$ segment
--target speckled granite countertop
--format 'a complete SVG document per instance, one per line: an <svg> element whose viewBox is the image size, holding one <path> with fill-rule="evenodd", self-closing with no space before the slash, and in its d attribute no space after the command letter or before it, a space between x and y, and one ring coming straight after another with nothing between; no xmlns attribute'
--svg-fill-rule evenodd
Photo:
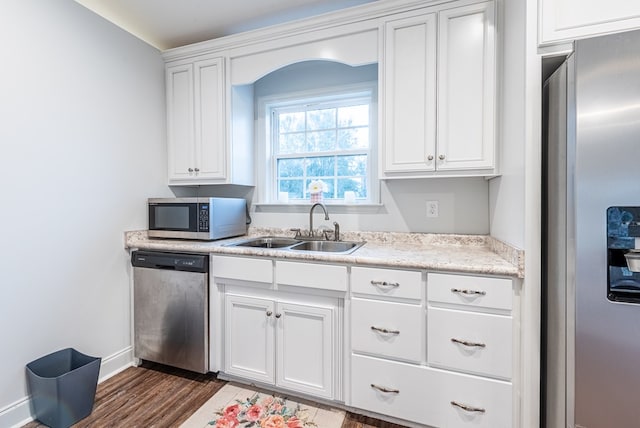
<svg viewBox="0 0 640 428"><path fill-rule="evenodd" d="M231 243L258 236L293 236L287 229L255 228L251 227L247 236L215 241L199 241L149 238L146 231L125 232L125 248L131 248L184 252L204 252L231 255L260 256L296 260L310 260L324 262L429 270L505 276L524 278L524 256L523 252L489 236L383 232L343 232L342 239L346 241L363 241L367 243L351 254L313 253L297 252L285 250L227 246Z"/></svg>

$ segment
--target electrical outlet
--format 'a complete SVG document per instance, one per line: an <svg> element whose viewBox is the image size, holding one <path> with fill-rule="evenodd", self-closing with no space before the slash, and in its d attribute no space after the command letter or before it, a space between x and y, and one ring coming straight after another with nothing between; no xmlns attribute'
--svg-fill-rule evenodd
<svg viewBox="0 0 640 428"><path fill-rule="evenodd" d="M426 214L427 218L437 218L439 215L439 206L438 201L427 201L426 204L427 211Z"/></svg>

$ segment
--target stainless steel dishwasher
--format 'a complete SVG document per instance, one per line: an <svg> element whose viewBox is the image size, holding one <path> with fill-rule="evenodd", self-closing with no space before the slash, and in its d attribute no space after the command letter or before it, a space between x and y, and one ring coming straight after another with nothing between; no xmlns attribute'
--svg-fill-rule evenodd
<svg viewBox="0 0 640 428"><path fill-rule="evenodd" d="M132 252L131 259L134 277L134 294L133 298L134 316L134 357L146 360L201 373L208 372L208 256L203 254L189 254L138 250Z"/></svg>

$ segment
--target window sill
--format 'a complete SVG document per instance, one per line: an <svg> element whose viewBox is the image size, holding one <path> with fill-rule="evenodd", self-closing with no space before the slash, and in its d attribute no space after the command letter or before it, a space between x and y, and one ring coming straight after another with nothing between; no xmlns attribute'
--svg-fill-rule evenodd
<svg viewBox="0 0 640 428"><path fill-rule="evenodd" d="M379 213L384 209L384 205L381 203L343 204L345 203L324 203L330 213L338 214L367 213ZM308 203L257 203L253 204L256 212L268 212L301 213L308 213L312 205L309 201Z"/></svg>

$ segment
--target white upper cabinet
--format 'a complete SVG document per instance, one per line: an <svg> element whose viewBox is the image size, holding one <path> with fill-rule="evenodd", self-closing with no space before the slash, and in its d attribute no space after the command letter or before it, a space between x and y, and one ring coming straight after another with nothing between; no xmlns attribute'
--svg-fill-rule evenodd
<svg viewBox="0 0 640 428"><path fill-rule="evenodd" d="M227 184L255 185L255 136L261 125L255 118L254 82L271 72L297 62L313 60L329 60L352 65L379 64L380 109L378 144L380 178L384 179L438 176L493 176L497 174L495 126L496 80L496 16L493 0L481 1L464 0L445 2L412 2L376 2L339 14L316 17L312 19L245 33L171 50L163 53L167 64L167 85L169 185Z"/></svg>
<svg viewBox="0 0 640 428"><path fill-rule="evenodd" d="M422 15L388 22L385 26L385 78L384 82L385 102L385 144L382 151L383 155L385 172L435 171L436 132L436 13Z"/></svg>
<svg viewBox="0 0 640 428"><path fill-rule="evenodd" d="M183 62L176 64L169 64L166 69L169 184L216 183L227 179L227 148L225 144L225 104L224 59L218 57L190 62Z"/></svg>
<svg viewBox="0 0 640 428"><path fill-rule="evenodd" d="M193 64L181 64L183 65L169 66L166 70L167 125L168 139L168 175L170 181L181 178L187 179L194 174L195 161L194 126L194 115Z"/></svg>
<svg viewBox="0 0 640 428"><path fill-rule="evenodd" d="M438 69L438 151L436 161L438 170L446 171L485 170L494 168L495 164L495 44L494 36L495 30L494 8L493 1L443 11L439 12Z"/></svg>
<svg viewBox="0 0 640 428"><path fill-rule="evenodd" d="M633 0L610 0L605 3L597 0L538 0L539 12L539 42L541 46L604 34L623 31L640 27L640 2Z"/></svg>
<svg viewBox="0 0 640 428"><path fill-rule="evenodd" d="M483 2L457 8L441 9L435 7L426 9L424 14L390 21L385 24L384 69L384 141L382 153L382 178L438 176L488 176L496 174L495 104L495 14L493 2Z"/></svg>

